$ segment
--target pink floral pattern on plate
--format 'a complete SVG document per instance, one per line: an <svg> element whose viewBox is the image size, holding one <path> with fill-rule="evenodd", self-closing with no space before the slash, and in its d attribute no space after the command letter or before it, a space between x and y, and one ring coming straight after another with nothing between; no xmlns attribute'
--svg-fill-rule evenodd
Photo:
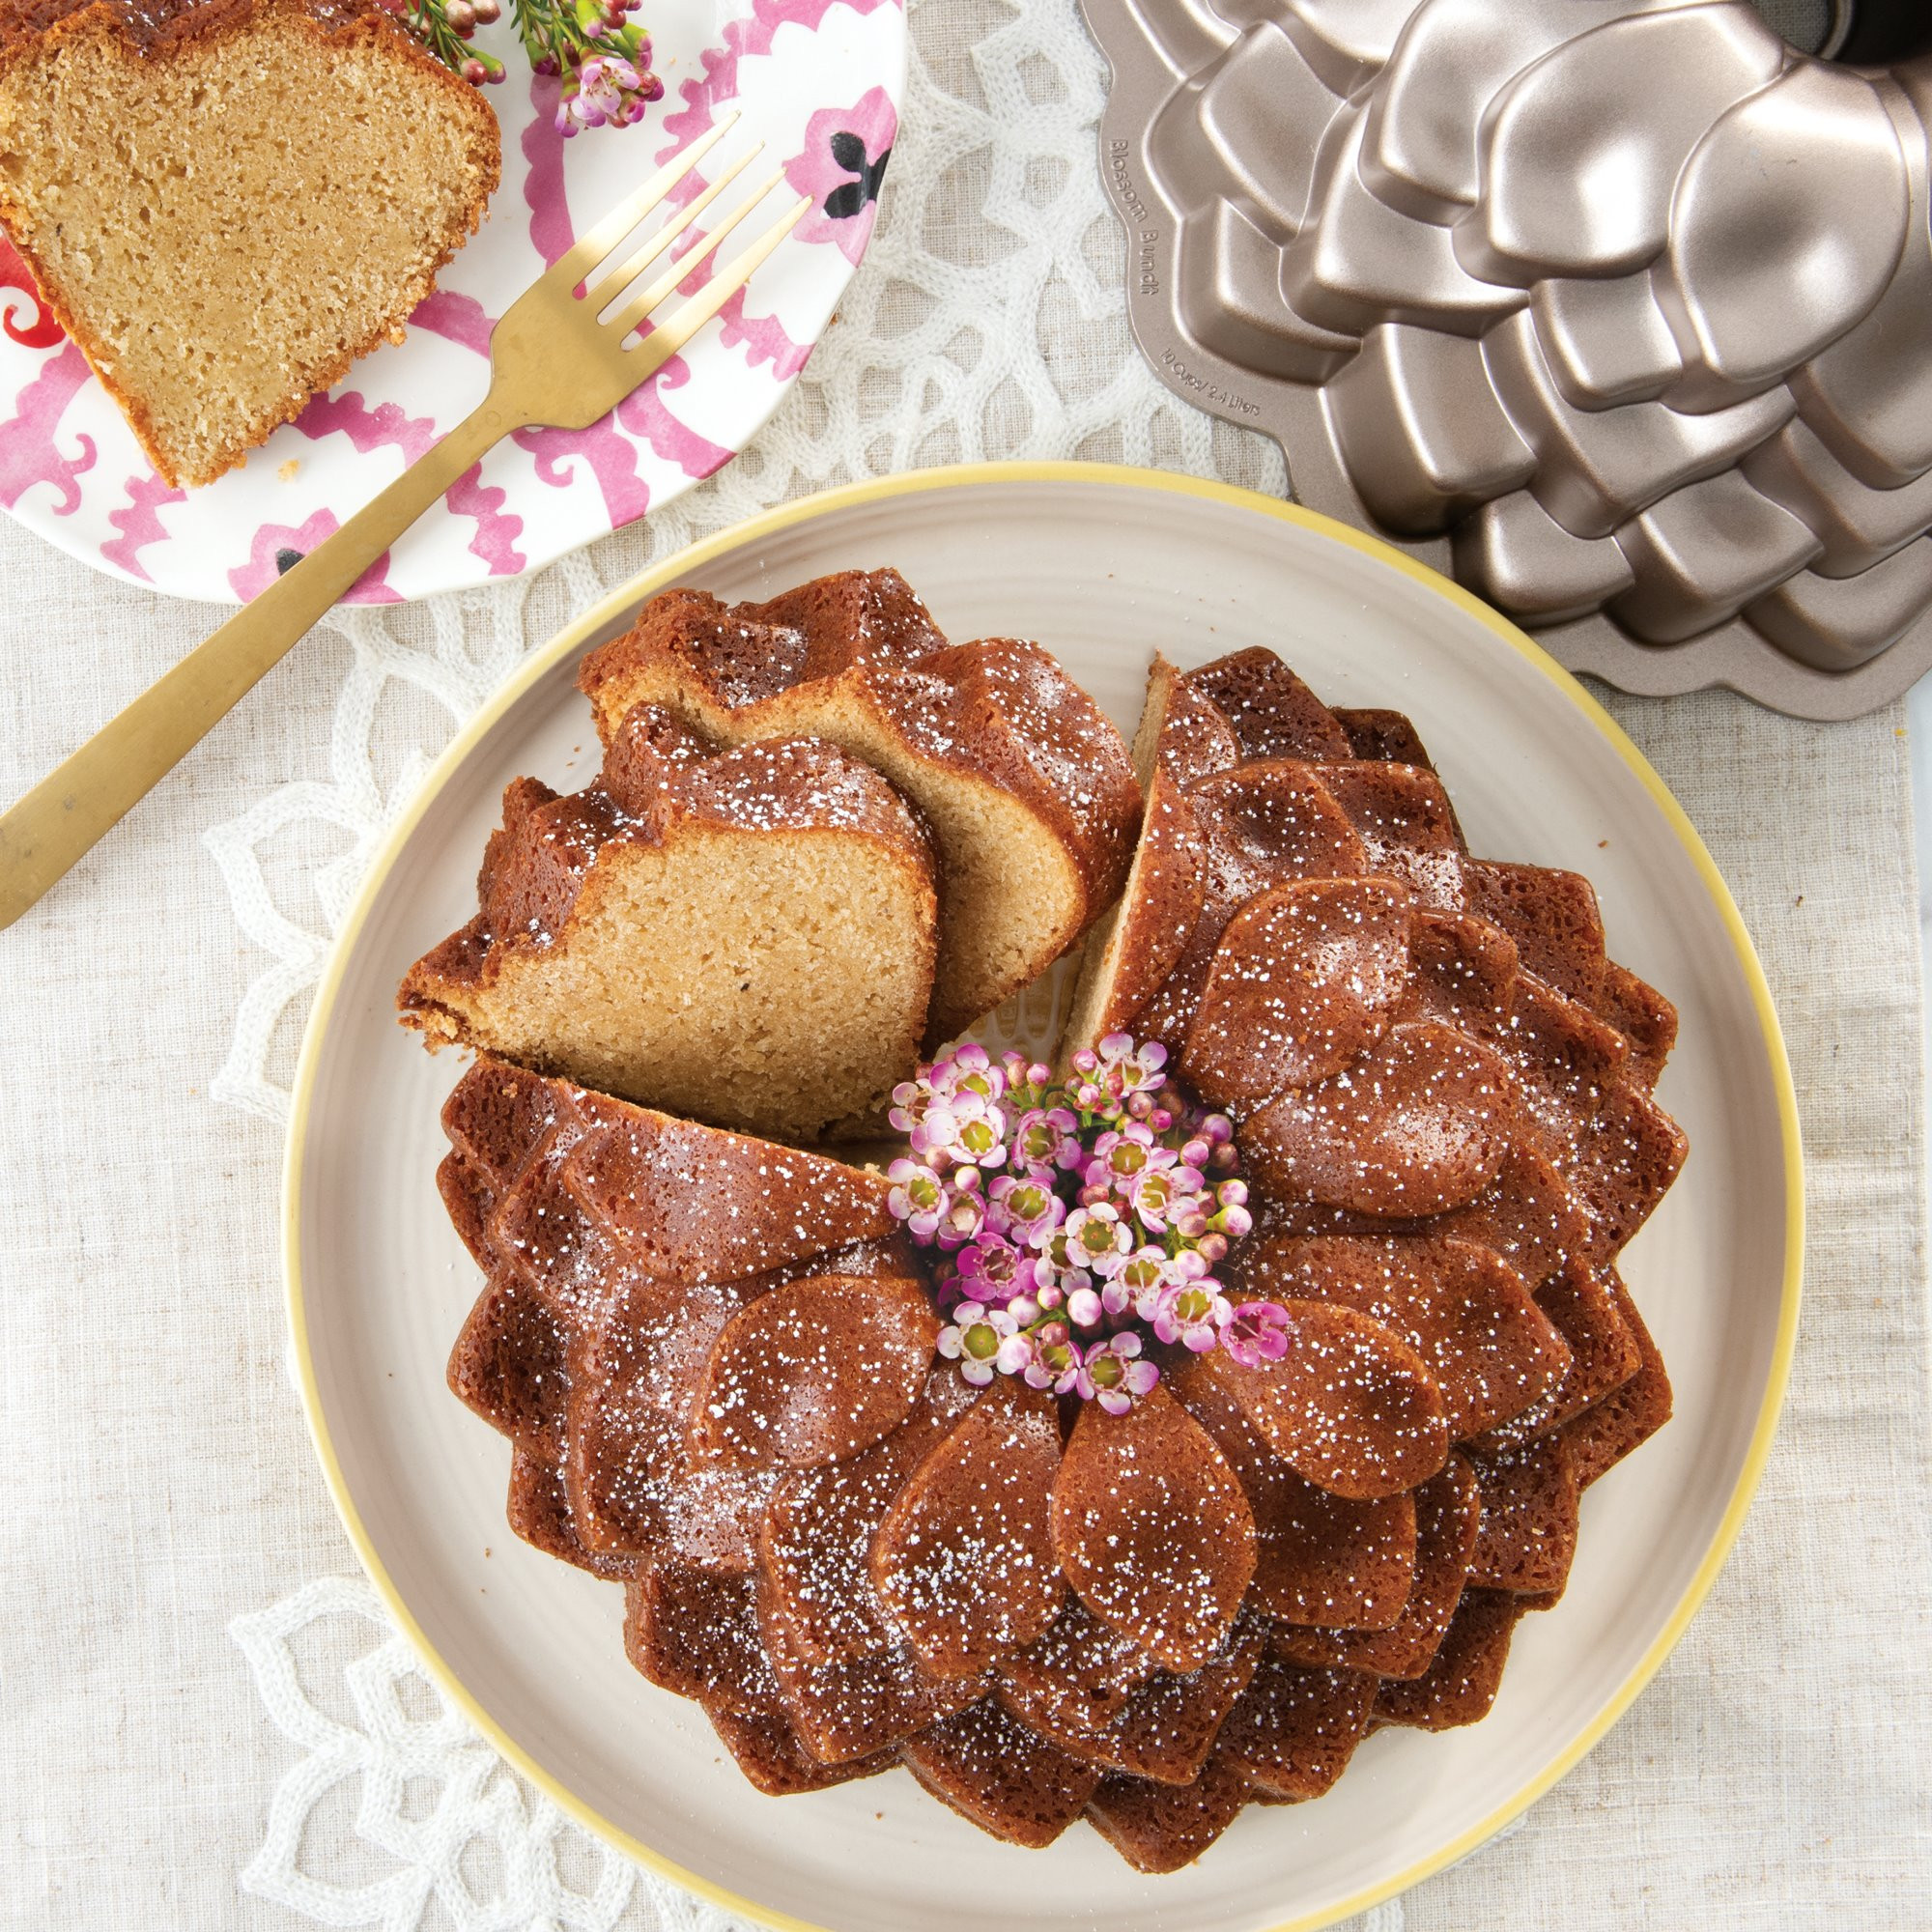
<svg viewBox="0 0 1932 1932"><path fill-rule="evenodd" d="M648 16L668 95L640 127L563 142L553 127L554 80L490 90L504 126L504 179L484 227L412 318L405 344L378 351L232 473L203 491L171 490L154 474L125 422L40 299L23 262L0 235L0 506L83 561L178 595L244 601L335 527L481 400L493 318L636 181L732 108L742 116L719 156L759 140L814 207L748 290L726 302L718 322L609 417L584 432L526 431L500 444L353 590L352 601L395 602L530 570L667 502L729 461L777 406L828 322L869 239L904 82L904 0L656 0Z"/></svg>

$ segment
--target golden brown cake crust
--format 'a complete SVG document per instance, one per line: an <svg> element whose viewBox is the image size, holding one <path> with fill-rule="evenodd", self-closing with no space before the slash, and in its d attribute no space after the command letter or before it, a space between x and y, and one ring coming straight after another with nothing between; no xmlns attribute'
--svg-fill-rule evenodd
<svg viewBox="0 0 1932 1932"><path fill-rule="evenodd" d="M898 572L883 569L828 576L766 603L728 606L702 590L673 589L647 604L631 632L589 654L579 672L607 739L635 703L662 704L728 743L808 732L831 737L883 771L931 820L942 864L942 952L929 1038L948 1039L1032 981L1086 932L1123 886L1140 819L1140 794L1121 734L1039 645L1012 639L950 645ZM1006 878L1027 876L1011 898L1035 923L1021 935L987 908Z"/></svg>
<svg viewBox="0 0 1932 1932"><path fill-rule="evenodd" d="M512 781L479 872L477 916L411 967L398 991L399 1016L433 1047L451 1041L481 1045L650 1103L665 1100L722 1124L805 1140L877 1130L892 1086L911 1072L926 1021L935 949L934 862L923 828L877 774L821 739L767 740L717 753L657 707L638 706L613 739L596 782L562 797L532 778ZM851 1021L838 1051L806 1037L759 1041L814 999L835 1001ZM647 961L663 954L700 963L660 994ZM709 1042L685 1056L658 1037L668 1027ZM813 952L803 936L816 915L827 951ZM813 974L861 983L813 986Z"/></svg>
<svg viewBox="0 0 1932 1932"><path fill-rule="evenodd" d="M261 21L280 21L327 51L380 47L419 87L430 90L465 128L465 146L473 185L451 230L437 242L434 257L401 311L382 320L312 372L311 396L339 383L355 362L387 340L400 341L409 313L434 290L437 276L478 227L500 180L500 131L495 113L476 91L432 56L369 0L0 0L0 93L36 59L89 41L119 43L146 62L170 63L251 32ZM304 408L309 396L292 399L282 414L203 475L185 476L160 441L149 404L116 379L113 350L89 327L83 303L65 288L36 246L28 210L7 188L7 170L0 166L0 224L32 273L44 303L125 415L149 460L169 487L211 482Z"/></svg>

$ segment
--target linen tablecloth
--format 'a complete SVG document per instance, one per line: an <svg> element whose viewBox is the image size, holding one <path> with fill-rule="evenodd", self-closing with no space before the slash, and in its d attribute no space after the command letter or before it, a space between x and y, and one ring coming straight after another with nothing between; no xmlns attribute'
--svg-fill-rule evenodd
<svg viewBox="0 0 1932 1932"><path fill-rule="evenodd" d="M0 1922L38 1927L693 1927L720 1922L566 1825L447 1716L354 1572L287 1377L277 1246L280 1118L310 983L373 840L464 712L572 610L696 533L827 482L958 458L1079 456L1163 465L1280 491L1279 454L1173 400L1142 364L1123 325L1121 238L1098 191L1094 132L1106 78L1068 0L928 0L914 9L911 92L872 252L796 393L748 454L676 507L521 586L399 611L348 612L315 635L48 901L0 939ZM1920 976L1904 707L1840 727L1803 725L1713 693L1666 704L1608 700L1707 838L1759 945L1789 1039L1807 1142L1810 1234L1804 1321L1784 1428L1740 1544L1707 1605L1654 1685L1590 1757L1502 1839L1359 1923L1371 1932L1485 1927L1895 1928L1932 1923L1932 1858L1922 1788L1932 1723ZM221 617L107 581L0 521L0 795L14 797Z"/></svg>

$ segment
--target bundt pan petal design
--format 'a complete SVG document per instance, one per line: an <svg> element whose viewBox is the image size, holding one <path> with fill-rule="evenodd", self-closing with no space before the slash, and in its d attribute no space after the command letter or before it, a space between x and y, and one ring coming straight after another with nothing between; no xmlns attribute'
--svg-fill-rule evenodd
<svg viewBox="0 0 1932 1932"><path fill-rule="evenodd" d="M1002 1374L978 1386L944 1353L934 1273L878 1170L643 1107L486 1051L447 1099L440 1194L486 1280L448 1362L454 1392L510 1441L509 1521L528 1543L625 1589L624 1649L647 1680L698 1702L751 1782L769 1795L811 1791L903 1765L928 1792L995 1837L1042 1848L1083 1816L1138 1870L1165 1873L1199 1858L1243 1808L1320 1796L1376 1727L1451 1728L1487 1715L1519 1620L1562 1596L1578 1534L1581 1492L1668 1418L1670 1387L1617 1262L1680 1168L1686 1142L1652 1095L1676 1028L1670 1004L1606 957L1594 894L1577 875L1473 859L1414 729L1391 711L1329 711L1271 652L1250 649L1183 675L1157 657L1136 747L1147 814L1118 902L1091 935L1065 1048L1131 1029L1233 1123L1253 1218L1216 1271L1277 1313L1286 1346L1276 1360L1163 1348L1158 1380L1120 1412ZM609 736L675 746L662 677ZM635 639L694 609L666 599L604 666L636 660ZM698 609L710 651L730 626Z"/></svg>
<svg viewBox="0 0 1932 1932"><path fill-rule="evenodd" d="M1298 500L1398 543L1506 611L1570 668L1650 696L1722 684L1795 716L1849 718L1898 696L1932 664L1932 35L1917 6L1840 0L1856 25L1838 65L1797 52L1740 0L1082 0L1116 74L1102 131L1104 177L1129 237L1130 316L1142 348L1179 394L1281 441Z"/></svg>

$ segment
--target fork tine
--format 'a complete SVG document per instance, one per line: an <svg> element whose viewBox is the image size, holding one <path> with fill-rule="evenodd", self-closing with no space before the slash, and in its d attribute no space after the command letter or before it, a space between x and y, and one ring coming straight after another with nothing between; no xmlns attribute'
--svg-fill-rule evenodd
<svg viewBox="0 0 1932 1932"><path fill-rule="evenodd" d="M627 287L700 214L764 148L760 140L701 193L667 220L629 261L588 290L585 298L593 314L601 311Z"/></svg>
<svg viewBox="0 0 1932 1932"><path fill-rule="evenodd" d="M723 268L634 352L636 379L639 384L683 348L735 292L739 291L814 203L811 196L803 196L776 222Z"/></svg>
<svg viewBox="0 0 1932 1932"><path fill-rule="evenodd" d="M623 202L596 223L564 253L542 279L554 285L560 282L570 289L602 263L739 119L739 110L732 111L676 155Z"/></svg>
<svg viewBox="0 0 1932 1932"><path fill-rule="evenodd" d="M636 327L715 251L735 227L741 223L784 178L781 168L765 179L696 246L671 264L640 293L612 315L610 325L620 337Z"/></svg>

